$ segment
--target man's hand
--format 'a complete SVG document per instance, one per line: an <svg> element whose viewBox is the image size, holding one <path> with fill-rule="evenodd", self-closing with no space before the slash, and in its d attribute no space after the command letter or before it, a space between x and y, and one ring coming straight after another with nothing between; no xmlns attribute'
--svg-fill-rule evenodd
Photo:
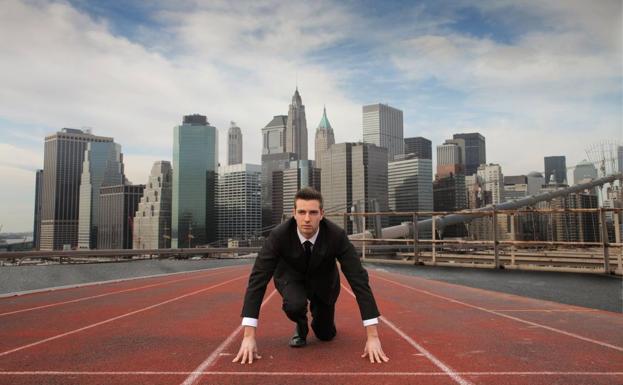
<svg viewBox="0 0 623 385"><path fill-rule="evenodd" d="M250 326L245 326L244 337L240 348L238 353L232 362L237 362L240 360L241 365L247 363L252 364L254 359L262 359L258 352L255 336L255 328Z"/></svg>
<svg viewBox="0 0 623 385"><path fill-rule="evenodd" d="M367 335L367 341L364 350L364 352L361 357L363 358L368 357L371 363L377 363L388 362L389 358L385 354L382 349L376 326L377 325L371 325L366 327Z"/></svg>

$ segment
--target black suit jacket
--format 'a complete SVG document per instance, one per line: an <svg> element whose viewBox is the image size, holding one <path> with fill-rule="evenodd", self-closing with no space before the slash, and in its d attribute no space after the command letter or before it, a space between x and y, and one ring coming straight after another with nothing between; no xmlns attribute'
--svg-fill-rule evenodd
<svg viewBox="0 0 623 385"><path fill-rule="evenodd" d="M363 268L354 248L343 229L326 219L321 220L319 227L319 234L314 245L309 266L306 265L303 255L304 251L297 233L296 219L292 218L274 229L266 240L255 261L249 280L242 311L242 317L259 318L260 307L268 284L272 276L278 292L283 293L283 288L289 284L303 284L309 299L312 295L328 304L335 304L340 290L340 280L335 260L340 262L341 269L348 281L355 295L363 320L374 318L380 315L373 295L369 285L367 271Z"/></svg>

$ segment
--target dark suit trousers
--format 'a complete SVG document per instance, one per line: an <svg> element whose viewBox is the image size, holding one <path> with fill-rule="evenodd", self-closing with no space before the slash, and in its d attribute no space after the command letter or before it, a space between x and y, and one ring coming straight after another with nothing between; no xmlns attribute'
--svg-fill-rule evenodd
<svg viewBox="0 0 623 385"><path fill-rule="evenodd" d="M283 302L283 309L289 319L296 323L303 323L307 324L307 307L309 299L310 310L312 315L311 327L317 338L323 341L328 341L333 339L336 335L336 331L334 319L335 311L335 304L327 304L320 300L317 296L313 295L308 299L303 283L288 282L282 290Z"/></svg>

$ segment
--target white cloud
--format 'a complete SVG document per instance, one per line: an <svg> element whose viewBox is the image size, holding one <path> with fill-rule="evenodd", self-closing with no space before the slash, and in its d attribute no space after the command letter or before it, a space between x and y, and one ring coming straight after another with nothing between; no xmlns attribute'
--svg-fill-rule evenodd
<svg viewBox="0 0 623 385"><path fill-rule="evenodd" d="M244 134L245 162L260 163L261 129L276 114L286 114L297 80L307 110L310 151L312 155L315 127L321 116L323 104L327 104L330 119L342 141L359 133L360 121L358 109L339 88L339 73L304 62L309 50L319 48L340 38L339 23L348 23L348 15L335 6L327 13L328 3L295 4L280 6L273 2L240 4L228 2L200 4L191 11L165 11L154 16L166 25L163 30L150 30L153 49L113 34L106 20L92 18L64 2L25 2L10 0L0 6L0 51L4 53L0 65L0 117L10 122L48 127L92 127L94 134L114 137L123 147L128 177L135 183L143 183L154 160L171 158L173 126L180 124L183 115L193 113L206 114L210 123L219 128L221 161L226 158L225 133L231 120L236 121ZM43 166L41 153L36 162L24 166L32 169ZM4 145L13 143L3 138ZM10 165L19 166L20 160Z"/></svg>
<svg viewBox="0 0 623 385"><path fill-rule="evenodd" d="M0 119L25 127L92 127L95 134L114 137L123 147L127 176L135 183L144 183L154 160L171 159L173 126L181 123L183 114L202 113L220 130L220 160L226 159L225 133L232 119L241 127L244 138L244 162L260 163L262 127L276 114L286 114L297 81L306 108L309 138L309 154L313 156L314 132L325 105L338 142L361 139L361 96L351 86L386 80L410 90L399 107L405 109L405 135L414 127L433 140L433 147L454 132L479 131L487 136L488 159L515 173L542 168L542 156L564 153L570 165L585 141L622 137L622 116L602 106L596 99L620 94L621 64L621 7L618 1L591 3L580 1L473 2L475 6L523 29L526 15L537 19L548 28L527 30L513 43L505 43L444 30L456 15L450 10L434 20L421 5L405 11L414 21L413 25L384 25L388 20L365 20L350 3L315 2L299 3L271 0L254 2L206 1L161 2L150 16L159 26L143 26L136 32L140 43L111 32L111 21L82 13L66 2L6 0L0 7ZM0 139L0 179L16 177L14 191L20 192L14 207L25 207L21 216L1 206L2 222L18 222L31 217L34 177L30 170L42 167L42 154L16 144L37 139L38 129ZM434 78L444 86L467 95L461 107L451 111L436 96L409 89L409 82ZM364 41L371 50L352 60L335 49L342 41ZM331 47L336 56L330 63L310 62L309 53ZM373 61L389 60L368 72L342 64L369 58ZM434 111L427 122L409 120L410 113L424 106ZM396 75L386 70L393 64L402 72ZM530 149L530 154L521 154L520 148ZM509 139L515 146L507 151Z"/></svg>
<svg viewBox="0 0 623 385"><path fill-rule="evenodd" d="M43 162L43 151L40 152L25 148L18 147L14 145L5 143L0 143L0 166L2 166L6 169L12 169L28 171L34 171L42 168ZM11 178L5 180L10 180Z"/></svg>
<svg viewBox="0 0 623 385"><path fill-rule="evenodd" d="M543 169L543 156L566 155L569 168L587 156L584 150L592 143L609 140L623 141L623 116L621 112L621 79L623 59L621 40L621 2L508 2L474 2L487 15L502 15L508 23L545 24L541 29L524 29L512 42L499 42L490 36L475 37L441 29L398 42L392 56L393 61L406 77L417 84L435 78L449 93L464 95L463 101L442 105L436 121L414 123L419 128L426 128L437 143L457 132L481 132L487 139L487 161L502 164L505 174L516 174ZM427 104L428 100L413 96L407 103L414 110Z"/></svg>

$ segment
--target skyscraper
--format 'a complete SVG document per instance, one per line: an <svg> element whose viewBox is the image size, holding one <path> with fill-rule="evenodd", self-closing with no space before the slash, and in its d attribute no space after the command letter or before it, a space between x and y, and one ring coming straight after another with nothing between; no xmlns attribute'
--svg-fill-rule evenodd
<svg viewBox="0 0 623 385"><path fill-rule="evenodd" d="M284 115L275 115L272 119L262 130L263 142L262 155L276 154L285 152L285 134L288 116Z"/></svg>
<svg viewBox="0 0 623 385"><path fill-rule="evenodd" d="M41 228L41 219L42 201L43 179L43 170L36 170L35 196L34 213L33 240L33 250L40 250Z"/></svg>
<svg viewBox="0 0 623 385"><path fill-rule="evenodd" d="M330 124L326 115L326 106L323 110L323 115L319 124L316 130L315 139L315 160L317 168L322 168L322 154L327 151L329 147L335 143L335 139L333 129Z"/></svg>
<svg viewBox="0 0 623 385"><path fill-rule="evenodd" d="M471 175L475 174L479 165L486 163L486 146L485 137L478 133L462 133L458 134L454 134L452 139L463 139L465 144L463 149L464 155L464 169L465 175Z"/></svg>
<svg viewBox="0 0 623 385"><path fill-rule="evenodd" d="M502 172L501 166L497 164L483 164L478 167L477 172L478 177L483 181L483 186L485 191L491 191L492 203L497 205L504 202L504 178Z"/></svg>
<svg viewBox="0 0 623 385"><path fill-rule="evenodd" d="M432 143L430 140L423 137L413 137L409 138L404 138L404 155L413 154L416 158L423 159L428 159L432 160Z"/></svg>
<svg viewBox="0 0 623 385"><path fill-rule="evenodd" d="M228 165L241 164L243 159L242 150L243 146L242 141L242 136L241 129L232 121L230 127L228 131Z"/></svg>
<svg viewBox="0 0 623 385"><path fill-rule="evenodd" d="M260 236L261 228L261 166L253 164L236 164L238 165L224 166L219 168L218 194L217 198L218 206L218 239L223 242L231 239L244 240Z"/></svg>
<svg viewBox="0 0 623 385"><path fill-rule="evenodd" d="M87 144L84 157L80 188L79 217L78 240L78 248L83 249L93 249L97 247L97 239L99 220L99 208L100 188L104 186L119 185L124 184L125 180L122 154L120 145L113 142L92 142Z"/></svg>
<svg viewBox="0 0 623 385"><path fill-rule="evenodd" d="M415 157L415 153L402 156L397 156L393 162L389 162L388 169L388 199L389 209L396 212L433 211L432 160ZM407 219L398 217L394 217L390 219L391 224L399 224Z"/></svg>
<svg viewBox="0 0 623 385"><path fill-rule="evenodd" d="M92 135L89 130L63 128L62 130L45 138L42 204L41 231L41 250L59 250L67 247L76 248L78 243L78 235L80 184L85 151L88 142L113 142L112 138Z"/></svg>
<svg viewBox="0 0 623 385"><path fill-rule="evenodd" d="M283 186L281 190L282 200L282 211L283 217L287 218L291 216L294 206L294 197L297 191L304 187L311 187L321 192L321 170L314 166L315 161L307 160L300 160L298 161L291 161L289 167L282 171L282 182Z"/></svg>
<svg viewBox="0 0 623 385"><path fill-rule="evenodd" d="M297 155L292 152L285 152L286 133L286 129L288 122L288 116L282 115L276 115L272 119L262 130L263 138L263 146L261 162L261 194L262 216L262 228L267 232L272 225L279 224L282 211L281 203L283 199L281 190L274 191L273 187L274 185L275 171L283 170L289 167L290 162L297 159ZM278 180L276 185L282 189L282 183Z"/></svg>
<svg viewBox="0 0 623 385"><path fill-rule="evenodd" d="M567 184L567 179L566 156L549 156L544 158L544 173L545 183L548 184L551 182L558 184Z"/></svg>
<svg viewBox="0 0 623 385"><path fill-rule="evenodd" d="M403 111L381 103L363 106L363 141L366 143L373 143L388 150L388 161L392 161L396 155L404 154L403 117Z"/></svg>
<svg viewBox="0 0 623 385"><path fill-rule="evenodd" d="M135 215L133 225L133 249L149 249L170 248L171 242L171 220L172 186L172 172L171 163L167 161L156 161L153 165Z"/></svg>
<svg viewBox="0 0 623 385"><path fill-rule="evenodd" d="M121 185L101 187L99 203L100 204L98 225L97 246L98 249L131 249L133 241L133 219L143 192L145 185L135 185L123 184Z"/></svg>
<svg viewBox="0 0 623 385"><path fill-rule="evenodd" d="M302 100L297 87L292 98L292 102L289 106L286 129L284 137L285 139L285 152L289 152L297 154L297 160L308 160L308 137L305 111L305 107L302 103Z"/></svg>
<svg viewBox="0 0 623 385"><path fill-rule="evenodd" d="M216 187L218 156L217 146L218 142L216 127L209 125L205 116L195 114L184 116L182 125L174 127L173 170L171 248L201 245L216 240Z"/></svg>
<svg viewBox="0 0 623 385"><path fill-rule="evenodd" d="M623 145L621 145L617 147L617 157L618 173L623 173Z"/></svg>
<svg viewBox="0 0 623 385"><path fill-rule="evenodd" d="M464 174L463 151L462 147L455 141L447 141L443 144L437 146L437 167L436 174L438 178L442 178L451 175Z"/></svg>
<svg viewBox="0 0 623 385"><path fill-rule="evenodd" d="M282 181L283 175L275 172L282 171L288 168L291 162L297 160L297 155L293 153L288 152L286 153L279 153L262 155L262 169L261 176L262 180L261 184L262 198L261 202L262 206L262 226L265 231L269 231L271 226L275 225L280 223L283 210L282 201L283 203L283 188Z"/></svg>
<svg viewBox="0 0 623 385"><path fill-rule="evenodd" d="M598 178L598 172L596 167L592 163L585 160L577 164L573 172L573 178L574 176L573 184L577 184L587 180L594 180Z"/></svg>
<svg viewBox="0 0 623 385"><path fill-rule="evenodd" d="M458 211L467 208L466 188L465 181L466 177L462 174L450 174L450 175L436 178L433 183L433 201L434 211ZM442 231L445 237L461 237L467 234L464 224L458 224L445 227Z"/></svg>
<svg viewBox="0 0 623 385"><path fill-rule="evenodd" d="M339 143L331 146L324 155L322 162L324 166L321 171L322 190L324 201L325 213L330 219L335 221L340 226L344 226L340 213L349 212L354 204L358 204L365 212L388 211L388 174L387 149L370 143ZM366 228L372 228L374 220L368 220ZM347 230L351 233L353 228L350 222ZM383 222L387 223L387 218L383 218Z"/></svg>

